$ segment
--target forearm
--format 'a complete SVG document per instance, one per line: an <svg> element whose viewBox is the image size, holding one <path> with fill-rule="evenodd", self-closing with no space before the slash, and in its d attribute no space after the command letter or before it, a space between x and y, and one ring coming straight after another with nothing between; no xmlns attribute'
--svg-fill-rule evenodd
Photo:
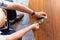
<svg viewBox="0 0 60 40"><path fill-rule="evenodd" d="M3 8L7 9L18 10L24 12L31 14L32 14L33 10L25 6L18 3L15 3L7 1L1 1L0 6Z"/></svg>
<svg viewBox="0 0 60 40"><path fill-rule="evenodd" d="M9 36L12 40L18 40L19 39L25 34L32 29L32 26L28 26L30 27L27 27L14 33ZM8 39L8 38L7 37L7 39ZM10 40L10 39L9 38L9 40Z"/></svg>
<svg viewBox="0 0 60 40"><path fill-rule="evenodd" d="M33 10L23 5L15 3L12 4L7 7L10 7L12 9L17 10L30 14L32 14Z"/></svg>

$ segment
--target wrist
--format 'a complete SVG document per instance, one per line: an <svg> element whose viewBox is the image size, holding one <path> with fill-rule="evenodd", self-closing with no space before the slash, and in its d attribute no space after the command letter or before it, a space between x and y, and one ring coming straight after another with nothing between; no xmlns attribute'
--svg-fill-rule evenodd
<svg viewBox="0 0 60 40"><path fill-rule="evenodd" d="M31 25L29 27L31 31L33 28L33 26Z"/></svg>
<svg viewBox="0 0 60 40"><path fill-rule="evenodd" d="M31 15L34 16L35 14L34 10Z"/></svg>

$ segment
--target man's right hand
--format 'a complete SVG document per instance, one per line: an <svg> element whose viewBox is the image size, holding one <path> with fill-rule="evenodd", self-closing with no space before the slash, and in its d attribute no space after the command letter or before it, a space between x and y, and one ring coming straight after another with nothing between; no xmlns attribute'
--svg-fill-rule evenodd
<svg viewBox="0 0 60 40"><path fill-rule="evenodd" d="M36 30L39 29L39 23L36 23L29 26L32 27L32 30Z"/></svg>

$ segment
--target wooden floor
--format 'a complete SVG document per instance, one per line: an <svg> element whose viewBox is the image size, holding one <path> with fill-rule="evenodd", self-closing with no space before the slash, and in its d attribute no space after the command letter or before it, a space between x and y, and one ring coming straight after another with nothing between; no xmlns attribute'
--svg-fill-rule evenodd
<svg viewBox="0 0 60 40"><path fill-rule="evenodd" d="M36 40L60 40L60 0L30 0L29 3L29 7L33 9L35 11L43 11L47 13L48 17L48 18L44 23L40 25L40 29L36 31L34 31L35 36ZM32 16L30 16L31 22L31 24L35 22L38 22L38 19Z"/></svg>

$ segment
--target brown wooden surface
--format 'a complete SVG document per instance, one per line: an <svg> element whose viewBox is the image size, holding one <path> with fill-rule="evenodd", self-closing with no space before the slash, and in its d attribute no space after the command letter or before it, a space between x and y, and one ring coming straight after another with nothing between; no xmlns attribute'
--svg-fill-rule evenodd
<svg viewBox="0 0 60 40"><path fill-rule="evenodd" d="M40 24L40 29L35 31L33 31L35 35L36 40L60 40L60 0L30 0L29 3L29 7L36 11L45 11L48 15L48 19L42 24ZM33 16L30 15L30 18L31 24L39 21L38 20L38 19Z"/></svg>

